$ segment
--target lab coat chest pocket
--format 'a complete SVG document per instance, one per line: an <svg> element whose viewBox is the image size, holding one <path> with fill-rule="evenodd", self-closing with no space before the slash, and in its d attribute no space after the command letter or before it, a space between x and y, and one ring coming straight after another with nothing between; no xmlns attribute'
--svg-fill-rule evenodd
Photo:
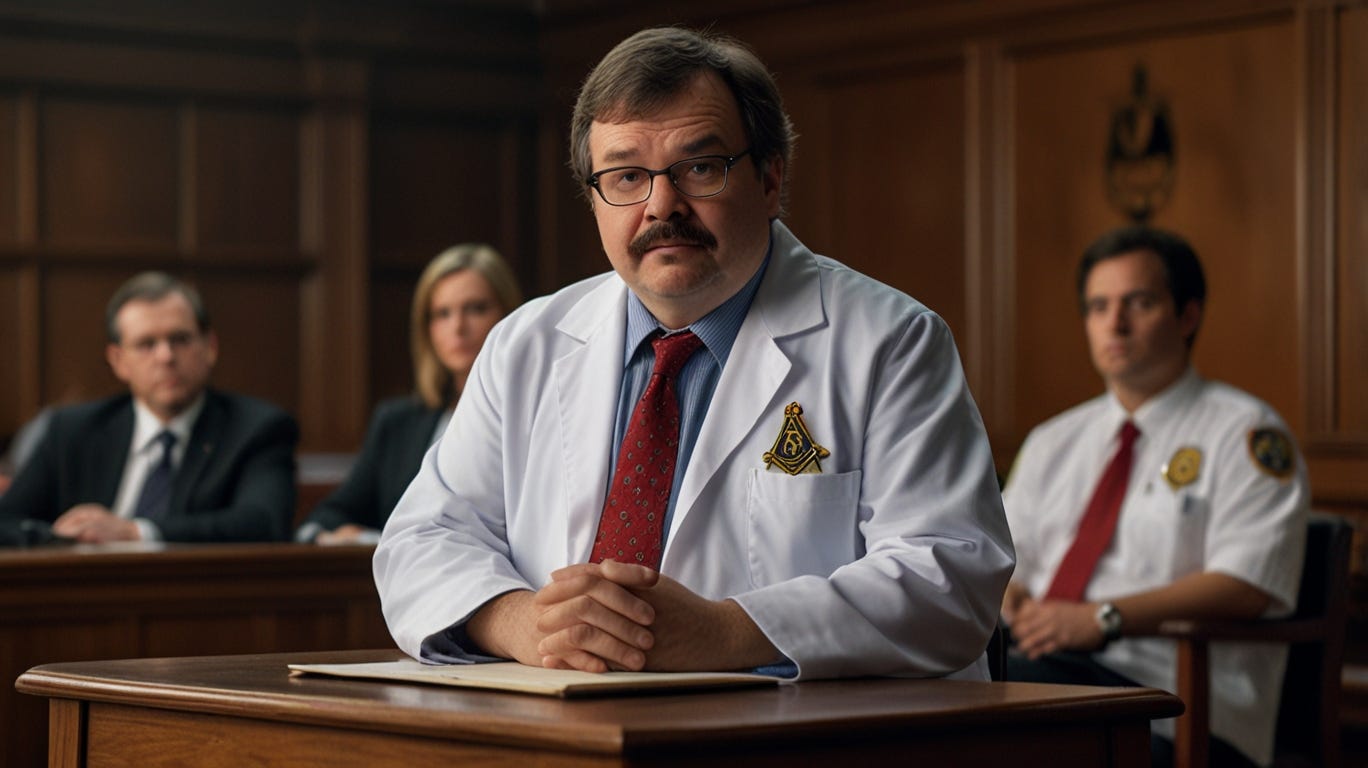
<svg viewBox="0 0 1368 768"><path fill-rule="evenodd" d="M863 550L857 524L857 512L862 472L858 470L844 473L791 475L757 468L751 471L747 507L747 553L752 581L760 587L804 575L827 576L837 568L858 558Z"/></svg>

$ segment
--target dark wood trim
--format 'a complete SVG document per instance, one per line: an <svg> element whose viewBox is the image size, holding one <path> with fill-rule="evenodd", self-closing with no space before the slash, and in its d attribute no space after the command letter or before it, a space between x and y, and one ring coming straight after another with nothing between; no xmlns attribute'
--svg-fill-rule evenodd
<svg viewBox="0 0 1368 768"><path fill-rule="evenodd" d="M1297 14L1297 57L1300 107L1297 111L1296 212L1297 229L1298 315L1301 338L1302 407L1308 444L1318 444L1335 433L1337 425L1338 382L1336 353L1337 326L1335 272L1336 216L1336 116L1338 54L1335 11L1323 8L1301 7Z"/></svg>
<svg viewBox="0 0 1368 768"><path fill-rule="evenodd" d="M1013 109L1010 66L1000 46L989 42L968 45L966 60L966 121L967 131L965 238L966 257L966 312L970 326L965 365L971 389L975 393L993 445L1011 445L1010 425L1015 421L1011 384L1015 367L1013 321L1016 306L1013 213ZM999 465L1010 464L1011 455L995 456Z"/></svg>

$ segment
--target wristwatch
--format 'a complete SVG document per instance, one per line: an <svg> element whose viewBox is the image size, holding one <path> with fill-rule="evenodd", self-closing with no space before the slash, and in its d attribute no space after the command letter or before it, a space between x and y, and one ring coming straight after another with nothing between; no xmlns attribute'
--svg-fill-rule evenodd
<svg viewBox="0 0 1368 768"><path fill-rule="evenodd" d="M1099 607L1095 615L1096 622L1103 635L1103 646L1121 636L1122 616L1119 610L1110 602L1104 602Z"/></svg>

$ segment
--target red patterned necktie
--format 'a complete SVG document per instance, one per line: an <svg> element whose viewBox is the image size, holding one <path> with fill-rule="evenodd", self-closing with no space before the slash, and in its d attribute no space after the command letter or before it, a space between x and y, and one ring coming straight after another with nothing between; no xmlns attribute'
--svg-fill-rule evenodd
<svg viewBox="0 0 1368 768"><path fill-rule="evenodd" d="M691 331L652 340L656 357L651 377L634 410L620 448L613 480L607 496L590 560L595 563L605 560L642 564L655 569L659 567L662 549L662 530L674 479L680 416L673 381L689 358L702 342Z"/></svg>
<svg viewBox="0 0 1368 768"><path fill-rule="evenodd" d="M1122 502L1126 494L1132 463L1134 442L1140 432L1131 421L1126 421L1120 431L1120 443L1097 485L1078 527L1075 539L1062 561L1045 598L1081 602L1099 559L1109 546L1115 530Z"/></svg>

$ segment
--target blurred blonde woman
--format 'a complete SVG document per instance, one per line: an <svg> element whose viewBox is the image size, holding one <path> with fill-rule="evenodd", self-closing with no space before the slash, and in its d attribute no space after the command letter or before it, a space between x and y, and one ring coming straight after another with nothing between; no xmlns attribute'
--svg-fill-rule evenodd
<svg viewBox="0 0 1368 768"><path fill-rule="evenodd" d="M360 454L346 481L315 508L296 534L296 541L324 544L374 543L389 514L417 472L423 455L445 428L484 340L494 325L521 303L521 292L510 267L496 249L484 244L460 244L443 251L428 264L417 283L412 304L410 341L415 375L415 394L382 402L373 414Z"/></svg>

